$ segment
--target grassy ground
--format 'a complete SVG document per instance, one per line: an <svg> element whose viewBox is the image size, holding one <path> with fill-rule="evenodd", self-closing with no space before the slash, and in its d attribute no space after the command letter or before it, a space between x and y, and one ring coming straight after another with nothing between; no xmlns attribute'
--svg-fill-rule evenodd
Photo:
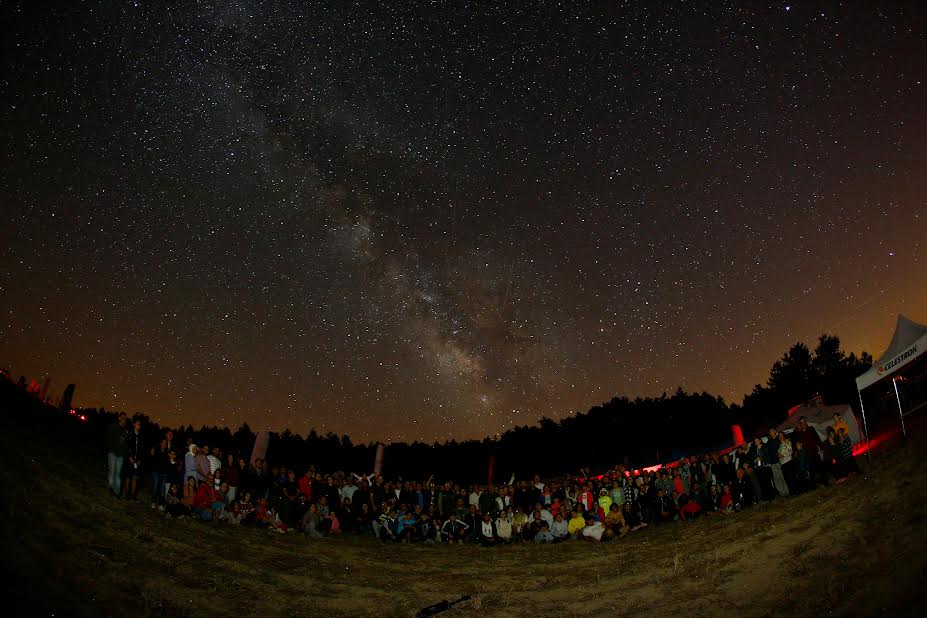
<svg viewBox="0 0 927 618"><path fill-rule="evenodd" d="M927 566L927 479L918 465L927 431L874 460L867 477L759 507L738 515L647 528L616 544L527 545L488 549L459 546L389 546L354 538L307 541L302 537L168 519L140 504L116 500L104 491L102 461L88 456L88 445L64 430L30 426L6 433L1 451L3 578L15 587L6 600L34 615L196 615L228 613L243 615L412 615L423 606L469 594L473 598L445 615L713 615L731 612L738 616L885 615L924 615Z"/></svg>

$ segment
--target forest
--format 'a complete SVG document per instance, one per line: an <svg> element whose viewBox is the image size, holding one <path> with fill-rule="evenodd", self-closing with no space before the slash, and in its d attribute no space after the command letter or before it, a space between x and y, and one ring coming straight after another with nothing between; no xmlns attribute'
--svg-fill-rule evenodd
<svg viewBox="0 0 927 618"><path fill-rule="evenodd" d="M460 482L486 482L492 464L495 481L504 482L513 474L518 478L539 474L545 477L606 471L621 462L631 467L649 466L732 445L732 426L739 425L747 439L785 420L789 408L819 395L828 404L850 404L859 413L854 379L873 364L869 353L845 353L837 336L821 334L814 349L799 341L771 366L766 384L757 384L739 405L707 393L691 393L681 390L656 397L617 396L584 412L555 420L543 416L536 425L516 427L494 438L436 443L390 443L385 449L383 473L390 478L422 480L432 475L439 481L452 478ZM312 429L305 437L287 430L271 434L267 457L271 464L292 467L300 474L311 464L325 472L372 472L377 443L355 444L348 435L321 434ZM184 444L189 436L199 445L207 444L248 458L257 436L246 423L232 431L229 427L174 427L175 443ZM160 427L143 414L134 414L143 419L148 445L153 445L168 427ZM114 419L115 411L90 409L84 410L91 424L102 426Z"/></svg>

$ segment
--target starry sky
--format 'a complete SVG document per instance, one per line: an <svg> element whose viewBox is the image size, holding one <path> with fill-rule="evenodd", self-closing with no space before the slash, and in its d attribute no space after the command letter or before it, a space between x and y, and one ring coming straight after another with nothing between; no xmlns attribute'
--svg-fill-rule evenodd
<svg viewBox="0 0 927 618"><path fill-rule="evenodd" d="M849 351L882 353L899 312L927 322L927 148L927 3L921 2L407 2L206 2L80 2L52 9L27 1L3 3L0 178L0 365L34 378L53 376L52 394L76 382L76 404L147 413L162 423L347 432L355 441L478 438L589 408L617 395L648 396L682 387L740 402L791 344L831 331Z"/></svg>

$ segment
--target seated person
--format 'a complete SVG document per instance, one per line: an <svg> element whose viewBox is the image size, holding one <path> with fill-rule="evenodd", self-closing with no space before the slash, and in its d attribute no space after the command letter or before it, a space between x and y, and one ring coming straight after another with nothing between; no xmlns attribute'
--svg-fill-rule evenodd
<svg viewBox="0 0 927 618"><path fill-rule="evenodd" d="M516 540L520 540L524 536L526 528L528 524L528 517L521 507L522 506L516 506L512 519L513 537Z"/></svg>
<svg viewBox="0 0 927 618"><path fill-rule="evenodd" d="M688 495L682 494L679 500L679 518L684 521L686 520L695 519L702 511L701 506L694 500L690 499ZM731 486L727 486L729 492Z"/></svg>
<svg viewBox="0 0 927 618"><path fill-rule="evenodd" d="M731 488L729 484L725 484L720 499L719 511L723 514L731 514L734 510L734 502Z"/></svg>
<svg viewBox="0 0 927 618"><path fill-rule="evenodd" d="M534 537L534 543L545 543L552 542L555 540L546 521L542 519L538 526L538 530Z"/></svg>
<svg viewBox="0 0 927 618"><path fill-rule="evenodd" d="M449 543L463 543L467 534L468 526L462 521L458 520L456 512L451 512L441 528L442 540Z"/></svg>
<svg viewBox="0 0 927 618"><path fill-rule="evenodd" d="M414 511L411 509L407 509L397 521L397 535L399 542L410 543L416 540L415 537L417 520Z"/></svg>
<svg viewBox="0 0 927 618"><path fill-rule="evenodd" d="M185 517L190 515L191 511L190 507L185 504L183 504L178 496L178 485L172 484L168 490L166 498L166 503L164 511L167 516L172 517Z"/></svg>
<svg viewBox="0 0 927 618"><path fill-rule="evenodd" d="M658 521L663 522L673 521L676 517L676 506L671 497L666 495L665 491L662 488L657 490L657 494L654 499L654 505L653 510L657 517Z"/></svg>
<svg viewBox="0 0 927 618"><path fill-rule="evenodd" d="M223 511L224 505L218 492L214 486L214 478L211 473L206 475L205 482L201 483L197 489L194 504L194 511L203 521L217 521Z"/></svg>
<svg viewBox="0 0 927 618"><path fill-rule="evenodd" d="M598 542L602 540L605 528L604 523L596 520L593 516L586 517L586 525L582 530L582 536L585 540Z"/></svg>
<svg viewBox="0 0 927 618"><path fill-rule="evenodd" d="M586 525L586 520L583 516L581 510L577 508L577 510L573 513L573 517L568 521L568 532L571 538L576 539L580 537L583 529Z"/></svg>
<svg viewBox="0 0 927 618"><path fill-rule="evenodd" d="M483 513L483 515L479 525L478 534L478 542L484 546L489 546L496 545L499 541L495 524L489 511Z"/></svg>
<svg viewBox="0 0 927 618"><path fill-rule="evenodd" d="M541 516L540 510L535 510L533 513L533 518L526 528L525 539L533 539L541 529L541 525L547 523Z"/></svg>
<svg viewBox="0 0 927 618"><path fill-rule="evenodd" d="M321 517L317 505L314 503L309 506L308 510L302 517L301 523L304 534L308 537L313 538L322 538L323 534L320 530Z"/></svg>
<svg viewBox="0 0 927 618"><path fill-rule="evenodd" d="M616 538L622 538L631 530L625 521L619 504L611 503L609 512L604 521L605 529L603 536L608 540Z"/></svg>
<svg viewBox="0 0 927 618"><path fill-rule="evenodd" d="M378 528L379 534L379 538L381 542L391 541L398 542L401 540L398 535L399 521L398 513L396 510L384 505L384 513L380 515Z"/></svg>
<svg viewBox="0 0 927 618"><path fill-rule="evenodd" d="M505 543L512 542L513 527L503 511L495 521L496 529L496 533L500 542Z"/></svg>
<svg viewBox="0 0 927 618"><path fill-rule="evenodd" d="M555 518L554 522L550 528L550 532L555 542L559 542L567 540L570 536L569 531L569 523L564 518L563 513L558 512Z"/></svg>
<svg viewBox="0 0 927 618"><path fill-rule="evenodd" d="M233 511L235 523L247 525L253 523L255 507L252 501L252 497L250 492L246 491L240 500L236 501L233 505Z"/></svg>

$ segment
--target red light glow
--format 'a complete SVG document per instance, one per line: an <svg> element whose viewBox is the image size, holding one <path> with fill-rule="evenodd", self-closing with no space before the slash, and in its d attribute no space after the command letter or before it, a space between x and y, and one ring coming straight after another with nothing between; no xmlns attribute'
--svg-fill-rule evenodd
<svg viewBox="0 0 927 618"><path fill-rule="evenodd" d="M900 430L893 430L891 431L887 431L871 438L868 443L864 441L862 441L855 445L852 453L854 457L862 455L872 451L881 446L884 446L886 442L896 437L901 433Z"/></svg>
<svg viewBox="0 0 927 618"><path fill-rule="evenodd" d="M740 425L732 425L731 427L733 443L736 447L744 443L744 438L742 429ZM791 409L790 414L791 416Z"/></svg>

